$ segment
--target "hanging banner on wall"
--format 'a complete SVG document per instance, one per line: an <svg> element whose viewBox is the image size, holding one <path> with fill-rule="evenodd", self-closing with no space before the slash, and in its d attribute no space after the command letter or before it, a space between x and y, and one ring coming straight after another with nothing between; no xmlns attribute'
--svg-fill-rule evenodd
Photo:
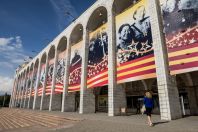
<svg viewBox="0 0 198 132"><path fill-rule="evenodd" d="M88 63L87 88L92 88L100 86L103 86L108 84L108 43L107 28L107 24L103 24L102 26L98 28L94 31L89 34L89 50L88 59Z"/></svg>
<svg viewBox="0 0 198 132"><path fill-rule="evenodd" d="M63 92L64 82L65 67L66 50L62 52L58 55L58 62L57 67L56 71L57 69L56 74L56 82L55 89L55 93L61 93Z"/></svg>
<svg viewBox="0 0 198 132"><path fill-rule="evenodd" d="M36 87L37 73L37 69L35 67L33 75L33 85L32 92L32 96L34 96Z"/></svg>
<svg viewBox="0 0 198 132"><path fill-rule="evenodd" d="M21 83L20 89L19 98L22 99L23 97L22 93L23 95L23 89L25 77L23 76Z"/></svg>
<svg viewBox="0 0 198 132"><path fill-rule="evenodd" d="M54 68L54 58L50 60L49 59L49 63L47 75L47 82L45 90L45 94L48 95L52 94L51 93L52 81L53 72Z"/></svg>
<svg viewBox="0 0 198 132"><path fill-rule="evenodd" d="M42 64L41 69L40 77L39 81L38 92L38 96L42 96L43 89L44 87L45 73L46 73L45 70L45 64Z"/></svg>
<svg viewBox="0 0 198 132"><path fill-rule="evenodd" d="M73 45L71 48L71 54L70 63L69 78L69 86L68 90L69 92L76 91L80 91L81 75L82 59L82 42L84 41L82 41L78 42L79 43Z"/></svg>
<svg viewBox="0 0 198 132"><path fill-rule="evenodd" d="M198 70L198 1L196 0L160 0L161 4L161 6L164 22L164 27L166 35L166 42L168 50L169 62L171 74L178 74L187 72L196 71Z"/></svg>
<svg viewBox="0 0 198 132"><path fill-rule="evenodd" d="M132 81L156 77L155 70L154 54L153 47L153 43L151 30L150 17L148 14L148 0L141 0L136 4L129 8L123 12L116 16L116 22L117 44L117 78L118 83L122 83Z"/></svg>
<svg viewBox="0 0 198 132"><path fill-rule="evenodd" d="M32 71L28 73L28 77L27 86L27 97L31 96L30 95L30 91L31 83Z"/></svg>

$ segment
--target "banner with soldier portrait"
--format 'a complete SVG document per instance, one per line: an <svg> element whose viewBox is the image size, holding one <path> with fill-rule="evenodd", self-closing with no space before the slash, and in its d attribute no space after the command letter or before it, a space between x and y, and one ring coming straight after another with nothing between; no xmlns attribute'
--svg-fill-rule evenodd
<svg viewBox="0 0 198 132"><path fill-rule="evenodd" d="M65 67L66 50L64 51L60 53L59 52L58 59L56 73L56 82L55 89L55 93L61 93L63 92L64 82Z"/></svg>
<svg viewBox="0 0 198 132"><path fill-rule="evenodd" d="M94 31L89 34L89 48L88 61L87 78L87 88L94 88L94 87L107 85L108 81L108 37L106 29L107 29L107 24L104 24L98 28Z"/></svg>
<svg viewBox="0 0 198 132"><path fill-rule="evenodd" d="M132 81L150 78L152 78L156 76L155 71L154 52L153 47L153 43L151 29L150 17L148 13L148 0L140 0L139 2L126 9L125 11L116 16L116 30L117 38L116 42L117 50L117 79L118 83L122 83Z"/></svg>
<svg viewBox="0 0 198 132"><path fill-rule="evenodd" d="M42 96L43 89L44 87L45 73L45 64L42 64L41 69L39 82L38 91L38 96Z"/></svg>
<svg viewBox="0 0 198 132"><path fill-rule="evenodd" d="M36 87L37 73L37 69L35 68L34 70L32 84L33 82L32 95L33 96L34 96Z"/></svg>
<svg viewBox="0 0 198 132"><path fill-rule="evenodd" d="M71 46L71 53L70 62L69 77L69 86L68 90L69 92L76 91L80 91L81 75L82 59L82 42L84 41L81 41Z"/></svg>
<svg viewBox="0 0 198 132"><path fill-rule="evenodd" d="M198 70L198 1L196 0L160 0L164 24L164 29L166 36L166 42L168 50L169 62L170 70L171 74L177 74L194 71Z"/></svg>
<svg viewBox="0 0 198 132"><path fill-rule="evenodd" d="M31 79L32 75L32 71L31 70L28 74L27 79L27 97L31 96L30 95L30 93L31 81L32 77Z"/></svg>
<svg viewBox="0 0 198 132"><path fill-rule="evenodd" d="M47 80L46 84L45 93L46 95L50 95L51 94L52 80L53 73L54 67L54 58L50 60L49 61L49 62L47 74Z"/></svg>

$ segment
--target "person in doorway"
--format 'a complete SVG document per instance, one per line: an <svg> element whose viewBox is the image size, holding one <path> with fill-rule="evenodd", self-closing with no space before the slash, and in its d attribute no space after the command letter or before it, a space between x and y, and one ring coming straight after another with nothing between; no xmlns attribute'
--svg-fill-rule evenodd
<svg viewBox="0 0 198 132"><path fill-rule="evenodd" d="M153 126L153 124L151 118L151 114L154 102L153 104L152 94L151 91L147 91L145 94L144 101L144 103L146 110L145 112L147 116L148 124L149 126Z"/></svg>

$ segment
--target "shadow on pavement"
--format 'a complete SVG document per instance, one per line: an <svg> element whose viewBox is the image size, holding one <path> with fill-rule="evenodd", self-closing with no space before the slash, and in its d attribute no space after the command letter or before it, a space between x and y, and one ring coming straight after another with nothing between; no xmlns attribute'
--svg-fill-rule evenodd
<svg viewBox="0 0 198 132"><path fill-rule="evenodd" d="M169 121L162 121L158 122L154 122L153 124L154 126L157 125L167 123L169 123Z"/></svg>

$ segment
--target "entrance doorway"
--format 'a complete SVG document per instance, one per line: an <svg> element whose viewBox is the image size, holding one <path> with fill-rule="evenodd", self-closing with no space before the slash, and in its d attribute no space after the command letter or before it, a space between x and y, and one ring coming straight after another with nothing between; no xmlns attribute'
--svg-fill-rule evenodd
<svg viewBox="0 0 198 132"><path fill-rule="evenodd" d="M108 112L108 86L102 86L104 87L99 87L94 89L95 97L95 111L98 112Z"/></svg>

